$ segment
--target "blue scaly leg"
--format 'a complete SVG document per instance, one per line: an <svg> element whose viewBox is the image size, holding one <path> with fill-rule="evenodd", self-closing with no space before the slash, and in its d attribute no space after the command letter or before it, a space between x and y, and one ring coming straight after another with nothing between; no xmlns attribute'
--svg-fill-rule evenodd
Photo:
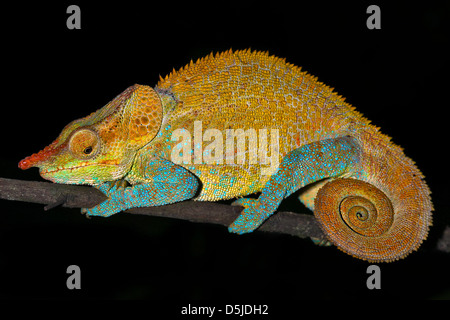
<svg viewBox="0 0 450 320"><path fill-rule="evenodd" d="M276 173L271 176L258 199L250 199L244 198L236 200L232 205L240 205L246 207L241 214L228 228L230 232L240 234L251 232L257 228L270 216L275 212L282 200L301 188L309 184L325 178L334 177L341 175L352 169L352 166L358 163L358 149L356 141L349 136L332 139L327 139L308 144L292 151L284 157Z"/></svg>
<svg viewBox="0 0 450 320"><path fill-rule="evenodd" d="M147 182L124 188L117 185L114 181L104 183L99 186L99 190L106 194L109 198L100 204L92 208L82 210L89 216L100 216L107 217L119 212L132 208L141 207L158 206L190 199L195 195L199 187L199 182L197 177L184 168L164 159L159 158L155 158L147 164L144 169Z"/></svg>

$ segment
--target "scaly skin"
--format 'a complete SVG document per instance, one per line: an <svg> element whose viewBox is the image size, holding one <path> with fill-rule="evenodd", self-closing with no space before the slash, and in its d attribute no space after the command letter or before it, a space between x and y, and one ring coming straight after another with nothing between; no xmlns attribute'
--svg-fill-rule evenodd
<svg viewBox="0 0 450 320"><path fill-rule="evenodd" d="M241 234L255 230L276 210L283 199L301 188L299 199L313 211L329 239L342 250L358 258L374 262L398 260L418 248L426 237L432 218L430 192L419 170L403 151L330 88L297 67L267 53L232 50L203 58L161 79L155 88L139 85L132 86L103 108L87 117L75 121L66 126L58 138L43 150L21 161L19 168L39 167L43 178L59 183L94 185L107 194L109 199L96 207L86 210L89 215L109 216L132 207L155 206L186 200L212 201L233 198L261 192L258 199L239 199L234 204L245 206L244 211L229 228L230 232ZM117 180L126 180L131 186L124 189L117 186Z"/></svg>

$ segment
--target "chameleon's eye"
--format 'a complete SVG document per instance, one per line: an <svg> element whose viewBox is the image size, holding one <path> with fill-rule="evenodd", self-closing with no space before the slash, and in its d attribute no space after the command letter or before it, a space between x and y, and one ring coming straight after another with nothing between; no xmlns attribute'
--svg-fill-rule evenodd
<svg viewBox="0 0 450 320"><path fill-rule="evenodd" d="M69 142L69 149L73 156L77 158L84 159L89 159L95 156L99 150L100 143L98 135L94 131L87 129L81 129L73 134Z"/></svg>
<svg viewBox="0 0 450 320"><path fill-rule="evenodd" d="M84 152L84 154L88 155L92 153L93 151L93 147L91 146L89 146L85 148L83 152Z"/></svg>

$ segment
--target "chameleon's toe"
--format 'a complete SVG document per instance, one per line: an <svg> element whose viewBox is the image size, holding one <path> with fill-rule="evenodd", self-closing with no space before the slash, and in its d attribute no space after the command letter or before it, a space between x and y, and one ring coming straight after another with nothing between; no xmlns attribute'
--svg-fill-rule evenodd
<svg viewBox="0 0 450 320"><path fill-rule="evenodd" d="M83 208L81 209L81 213L85 215L88 219L89 218L92 216L102 216L102 214L97 210L93 210L97 207L92 207L94 208Z"/></svg>
<svg viewBox="0 0 450 320"><path fill-rule="evenodd" d="M90 219L90 216L88 212L89 209L87 208L81 208L81 213L83 216L84 214L86 218Z"/></svg>
<svg viewBox="0 0 450 320"><path fill-rule="evenodd" d="M256 201L253 199L247 199L252 201L246 201L246 208L242 211L240 215L228 228L229 232L239 234L249 233L253 231L259 227L265 219L265 216L255 209L255 205Z"/></svg>
<svg viewBox="0 0 450 320"><path fill-rule="evenodd" d="M128 183L125 179L120 179L118 180L117 180L105 183L101 185L99 189L106 194L114 192L118 190L123 190L130 185Z"/></svg>

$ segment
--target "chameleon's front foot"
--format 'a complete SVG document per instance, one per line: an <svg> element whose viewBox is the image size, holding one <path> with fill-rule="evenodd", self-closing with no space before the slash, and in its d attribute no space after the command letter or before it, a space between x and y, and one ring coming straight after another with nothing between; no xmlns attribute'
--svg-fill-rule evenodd
<svg viewBox="0 0 450 320"><path fill-rule="evenodd" d="M152 163L158 165L153 172L157 173L152 177L152 183L147 183L137 184L126 187L122 180L117 181L107 182L100 185L98 189L107 195L108 199L100 204L92 208L84 210L89 215L108 217L114 214L131 208L159 206L186 200L192 198L196 193L199 187L199 181L193 174L181 167L175 165L163 159L157 159Z"/></svg>
<svg viewBox="0 0 450 320"><path fill-rule="evenodd" d="M93 216L97 216L108 217L125 209L125 205L123 203L125 184L121 182L122 180L117 181L107 182L100 185L98 188L101 191L109 198L97 206L90 208L82 208L81 210L82 214L84 214L88 217Z"/></svg>
<svg viewBox="0 0 450 320"><path fill-rule="evenodd" d="M243 206L245 209L241 213L239 217L228 227L229 232L239 234L249 233L254 231L256 229L263 223L266 218L266 216L259 208L257 199L242 198L237 200L232 203L233 206Z"/></svg>

